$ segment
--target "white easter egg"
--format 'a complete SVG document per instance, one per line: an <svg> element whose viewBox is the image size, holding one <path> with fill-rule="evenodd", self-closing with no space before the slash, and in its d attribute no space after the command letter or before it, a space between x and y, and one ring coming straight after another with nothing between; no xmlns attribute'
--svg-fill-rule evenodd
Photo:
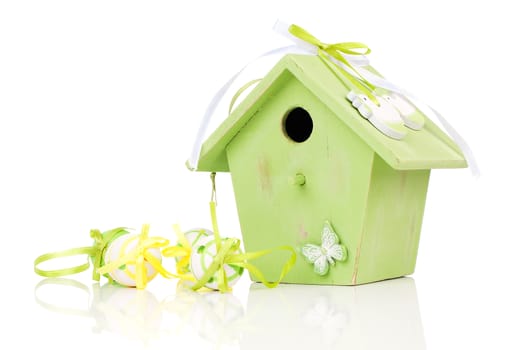
<svg viewBox="0 0 507 350"><path fill-rule="evenodd" d="M183 233L186 239L189 243L192 249L192 251L196 249L201 245L204 239L209 236L213 236L213 232L207 229L201 228L196 228L187 231ZM190 272L190 267L185 265L184 269L186 272ZM180 261L182 257L176 257L175 259L177 263L178 262ZM180 242L178 245L181 246Z"/></svg>
<svg viewBox="0 0 507 350"><path fill-rule="evenodd" d="M190 260L190 268L196 280L200 280L204 275L208 268L211 264L217 252L214 236L207 236L200 241L201 244L195 249L193 249ZM241 267L226 264L224 268L229 287L233 286L240 278L243 272L243 268ZM211 277L205 285L208 288L218 290L218 275L216 272L215 275Z"/></svg>
<svg viewBox="0 0 507 350"><path fill-rule="evenodd" d="M119 237L110 243L104 255L104 264L108 264L115 261L125 254L127 254L138 247L139 235L128 234ZM110 272L109 275L114 281L122 285L132 287L136 287L136 268L135 263L130 263ZM143 265L146 269L148 283L156 276L157 272L151 264L145 260ZM156 248L149 248L148 252L160 261L162 258L160 249Z"/></svg>
<svg viewBox="0 0 507 350"><path fill-rule="evenodd" d="M213 236L213 232L207 229L201 228L195 228L184 232L184 235L187 240L192 247L199 246L201 245L201 243L205 238L209 236Z"/></svg>

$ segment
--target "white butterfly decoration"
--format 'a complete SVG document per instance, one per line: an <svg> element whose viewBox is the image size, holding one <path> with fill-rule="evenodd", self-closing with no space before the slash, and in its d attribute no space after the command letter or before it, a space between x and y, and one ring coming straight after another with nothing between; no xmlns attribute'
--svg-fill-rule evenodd
<svg viewBox="0 0 507 350"><path fill-rule="evenodd" d="M345 261L347 257L347 250L345 246L339 244L339 239L337 235L334 231L330 223L326 221L323 228L321 240L322 242L321 247L313 244L305 244L302 248L302 253L306 260L314 265L314 272L322 277L327 274L329 270L329 265L335 265L335 261Z"/></svg>

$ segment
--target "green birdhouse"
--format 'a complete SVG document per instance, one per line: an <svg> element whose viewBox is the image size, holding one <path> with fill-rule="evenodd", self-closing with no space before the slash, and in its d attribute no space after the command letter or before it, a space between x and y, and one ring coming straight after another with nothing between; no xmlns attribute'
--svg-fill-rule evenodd
<svg viewBox="0 0 507 350"><path fill-rule="evenodd" d="M414 271L429 179L431 169L468 167L463 155L455 143L429 119L416 110L424 120L424 127L417 131L406 128L406 136L400 140L388 137L375 128L346 98L350 90L341 78L339 70L335 70L318 57L309 55L287 55L280 61L211 135L202 146L197 171L231 172L245 251L256 251L289 244L298 251L297 263L281 282L308 284L354 285L409 275ZM254 262L269 280L276 280L287 256L281 253L268 255Z"/></svg>

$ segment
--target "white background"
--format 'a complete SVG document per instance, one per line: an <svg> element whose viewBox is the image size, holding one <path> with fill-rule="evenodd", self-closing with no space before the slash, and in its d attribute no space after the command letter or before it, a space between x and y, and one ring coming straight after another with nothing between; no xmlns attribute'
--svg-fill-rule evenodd
<svg viewBox="0 0 507 350"><path fill-rule="evenodd" d="M506 186L505 87L507 58L502 35L507 29L500 1L310 1L178 1L0 1L0 210L2 287L0 297L3 343L35 344L56 349L119 346L126 348L155 347L250 348L256 338L265 348L289 345L293 348L309 344L294 341L294 332L315 334L319 321L330 337L315 337L314 348L370 348L419 348L438 349L461 348L507 349L507 284ZM109 312L85 312L80 316L47 310L34 301L34 288L41 279L33 273L33 258L45 252L89 244L89 228L138 227L145 222L151 223L153 234L168 235L173 222L185 227L210 226L208 217L209 183L206 173L189 173L184 165L203 111L215 91L237 70L260 53L288 43L269 30L278 17L302 25L324 41L365 41L372 49L371 61L385 76L412 91L443 113L471 144L483 175L476 181L467 170L437 170L432 172L416 272L401 288L390 286L382 295L362 289L331 289L349 312L346 317L324 303L319 313L327 316L296 327L290 312L270 315L268 308L250 306L260 300L245 275L231 297L203 303L223 308L216 322L203 322L214 312L199 306L199 300L175 296L175 283L156 279L146 293L126 295L160 311L116 305L123 297L95 300ZM219 217L223 234L240 237L230 177L222 174L218 177ZM88 309L86 293L70 287L46 286L39 296L69 308ZM288 310L298 310L303 301L330 289L294 289L269 291L268 304L282 295ZM408 299L407 315L378 309L386 294ZM229 95L215 117L219 121L225 117ZM75 278L91 288L90 273L84 273ZM268 333L261 325L273 317L277 322ZM422 331L409 337L407 327ZM354 295L350 303L342 293ZM222 325L219 331L208 325Z"/></svg>

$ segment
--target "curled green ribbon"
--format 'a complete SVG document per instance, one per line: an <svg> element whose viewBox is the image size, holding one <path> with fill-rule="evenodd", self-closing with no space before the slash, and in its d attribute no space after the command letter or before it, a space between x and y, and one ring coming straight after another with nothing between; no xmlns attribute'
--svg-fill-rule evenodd
<svg viewBox="0 0 507 350"><path fill-rule="evenodd" d="M45 270L38 268L39 264L53 259L73 256L82 255L86 255L91 256L96 254L96 251L94 247L81 247L77 248L74 248L62 251L44 254L36 258L34 262L34 271L39 275L45 277L58 277L70 275L79 273L88 269L90 265L89 260L85 263L80 265L67 268L52 270Z"/></svg>
<svg viewBox="0 0 507 350"><path fill-rule="evenodd" d="M120 256L116 259L105 264L104 255L110 243L117 238L130 232L125 228L121 227L102 233L98 230L94 229L90 231L90 235L94 242L93 246L75 248L41 255L34 260L34 271L44 277L60 277L79 273L88 269L92 260L93 267L93 279L99 281L101 274L111 279L108 274L125 265L135 265L135 283L136 287L140 289L145 288L148 282L147 270L144 262L151 264L154 269L165 278L178 278L182 280L195 281L195 277L188 273L188 266L191 255L192 247L177 225L174 228L178 238L177 246L169 246L169 240L159 237L148 237L149 225L143 225L141 233L131 239L137 239L137 244L135 248L129 251L124 251L126 244L120 250ZM267 287L272 288L276 287L295 264L296 260L296 252L291 246L285 246L254 252L243 253L240 248L241 240L234 238L221 238L219 231L216 210L216 198L215 173L211 173L212 191L210 206L210 211L216 249L216 253L210 265L204 272L203 276L192 286L192 290L197 290L205 286L212 276L217 275L218 290L223 293L230 291L228 280L224 267L229 264L246 269ZM250 261L279 250L287 250L292 254L284 265L277 281L268 281L260 270L249 262ZM78 255L87 255L88 259L84 264L56 270L42 270L37 265L50 260ZM161 249L162 256L180 258L176 266L177 273L171 273L163 267L161 261L149 252L151 248Z"/></svg>
<svg viewBox="0 0 507 350"><path fill-rule="evenodd" d="M211 277L217 274L217 283L220 292L224 293L230 291L224 265L233 265L247 269L251 273L261 281L267 288L274 288L278 285L295 264L297 255L295 250L289 246L282 246L275 248L254 252L242 253L240 249L240 240L235 238L228 238L222 239L219 234L217 217L216 212L216 202L210 201L210 210L216 246L217 253L201 278L192 287L193 290L197 290L205 286ZM286 250L292 253L282 268L280 275L277 281L272 282L268 282L263 273L249 261L274 252L280 250Z"/></svg>
<svg viewBox="0 0 507 350"><path fill-rule="evenodd" d="M119 227L102 233L98 230L94 229L90 230L90 235L94 242L93 246L73 248L61 251L44 254L36 258L34 262L34 271L39 275L45 277L61 277L76 274L87 270L90 266L90 259L92 260L93 270L92 276L94 281L98 281L100 278L100 274L97 270L103 265L103 254L109 243L113 240L120 236L128 233L127 229L123 227ZM71 267L53 270L44 270L39 268L38 265L44 262L55 259L74 256L78 256L79 255L86 255L87 259L86 263Z"/></svg>

